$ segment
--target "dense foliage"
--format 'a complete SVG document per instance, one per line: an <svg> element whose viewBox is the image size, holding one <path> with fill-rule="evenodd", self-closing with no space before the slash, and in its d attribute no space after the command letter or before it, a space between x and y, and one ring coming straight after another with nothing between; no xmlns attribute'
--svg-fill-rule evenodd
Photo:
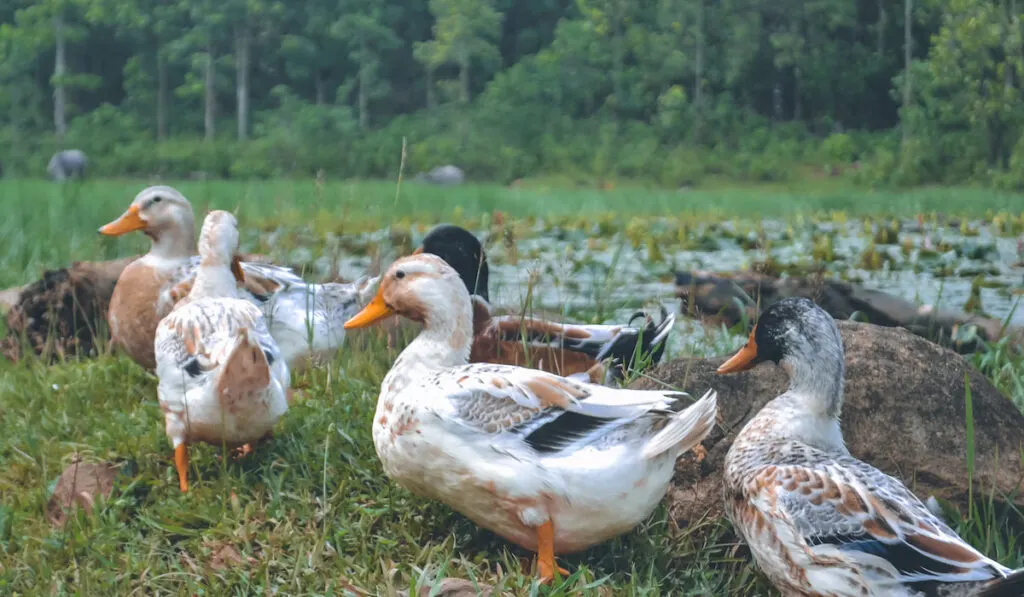
<svg viewBox="0 0 1024 597"><path fill-rule="evenodd" d="M1024 52L1017 0L312 0L12 0L0 4L0 158L11 172L38 176L55 147L80 147L93 157L93 170L108 175L308 176L321 170L330 175L372 177L396 175L405 138L409 172L449 162L463 166L472 178L505 180L547 172L588 179L641 178L672 186L696 183L708 176L766 181L811 173L847 173L870 183L983 182L1012 188L1024 184L1024 115L1021 101Z"/></svg>

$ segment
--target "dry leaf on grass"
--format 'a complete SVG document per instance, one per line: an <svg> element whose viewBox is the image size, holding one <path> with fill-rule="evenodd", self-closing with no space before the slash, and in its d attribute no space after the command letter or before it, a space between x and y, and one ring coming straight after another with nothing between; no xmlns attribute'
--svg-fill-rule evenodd
<svg viewBox="0 0 1024 597"><path fill-rule="evenodd" d="M53 526L63 526L75 508L81 506L91 511L101 495L105 498L110 496L119 467L109 463L82 463L76 456L74 461L63 471L57 481L56 486L47 506L47 518Z"/></svg>

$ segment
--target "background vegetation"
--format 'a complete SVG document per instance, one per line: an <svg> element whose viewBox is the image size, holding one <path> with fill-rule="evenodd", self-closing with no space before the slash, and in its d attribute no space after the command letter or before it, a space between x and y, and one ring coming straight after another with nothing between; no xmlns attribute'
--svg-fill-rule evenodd
<svg viewBox="0 0 1024 597"><path fill-rule="evenodd" d="M450 162L465 168L472 179L506 182L529 175L554 172L588 184L632 177L675 188L714 178L758 181L840 174L871 184L976 183L1014 189L1024 183L1024 104L1020 101L1024 71L1020 10L1015 0L308 0L14 0L0 4L0 157L8 172L39 176L55 148L80 147L92 157L94 172L104 175L250 177L295 176L394 177L405 139L410 171Z"/></svg>

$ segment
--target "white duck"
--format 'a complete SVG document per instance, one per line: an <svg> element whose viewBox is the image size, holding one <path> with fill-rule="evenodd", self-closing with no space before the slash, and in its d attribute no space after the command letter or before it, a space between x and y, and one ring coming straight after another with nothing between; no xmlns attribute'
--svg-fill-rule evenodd
<svg viewBox="0 0 1024 597"><path fill-rule="evenodd" d="M766 360L781 364L790 376L790 389L770 402L740 431L725 460L725 511L766 575L785 596L842 597L917 597L932 596L1019 597L1024 594L1024 575L993 561L965 542L898 480L849 455L839 425L844 383L844 354L838 328L830 315L806 298L787 298L768 307L757 322L746 345L717 370L721 374L744 370Z"/></svg>
<svg viewBox="0 0 1024 597"><path fill-rule="evenodd" d="M111 296L108 318L113 343L122 347L131 358L147 369L154 369L153 335L159 322L179 299L188 294L200 262L195 250L195 228L192 206L180 192L170 186L151 186L140 192L123 215L99 229L100 234L118 236L134 231L142 231L153 240L149 253L125 267ZM351 284L308 284L287 268L266 264L241 261L236 255L231 265L240 281L240 297L258 306L266 316L271 334L280 347L284 359L292 368L299 364L302 357L331 353L342 345L345 333L342 324L364 304L372 292L375 279L364 278Z"/></svg>
<svg viewBox="0 0 1024 597"><path fill-rule="evenodd" d="M267 436L276 422L288 410L289 371L281 352L270 333L261 310L247 300L239 298L236 275L230 266L239 241L235 216L223 211L212 211L205 219L199 243L200 260L191 290L157 326L154 343L159 403L165 415L166 433L173 446L181 491L187 491L188 443L202 442L240 446Z"/></svg>
<svg viewBox="0 0 1024 597"><path fill-rule="evenodd" d="M357 329L396 313L423 324L423 331L404 349L382 382L373 427L374 446L388 476L415 493L445 502L480 525L537 554L541 579L550 580L555 573L555 553L572 553L628 531L648 517L666 492L678 456L699 444L711 430L718 410L714 391L685 409L683 393L618 389L582 383L547 372L509 365L483 363L467 364L473 339L473 315L470 296L458 274L443 259L429 253L398 259L383 276L376 297L344 327Z"/></svg>

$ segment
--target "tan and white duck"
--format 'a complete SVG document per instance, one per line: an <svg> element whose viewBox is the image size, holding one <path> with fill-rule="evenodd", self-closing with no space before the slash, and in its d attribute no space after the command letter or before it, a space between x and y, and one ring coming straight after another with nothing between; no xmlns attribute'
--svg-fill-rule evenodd
<svg viewBox="0 0 1024 597"><path fill-rule="evenodd" d="M558 322L520 314L498 313L489 301L489 268L485 252L478 238L467 230L456 225L442 224L433 228L424 238L416 253L427 253L440 256L459 274L472 298L474 323L470 362L485 362L526 366L600 383L621 380L627 370L640 371L659 362L665 350L665 342L674 325L675 315L661 308L661 321L657 323L645 312L636 312L626 324L607 325ZM646 324L640 328L630 327L636 319L643 319Z"/></svg>
<svg viewBox="0 0 1024 597"><path fill-rule="evenodd" d="M187 295L198 270L200 259L196 252L195 226L192 206L180 192L170 186L151 186L140 192L123 215L99 229L100 234L118 236L140 230L153 240L148 254L128 264L120 276L111 297L108 318L113 343L121 348L135 361L148 369L154 369L153 338L158 323L178 300ZM243 261L236 256L230 264L239 282L241 297L259 307L266 317L271 333L280 347L285 361L291 366L297 365L302 357L329 354L341 347L344 340L343 322L360 309L372 293L376 279L362 279L350 284L337 283L315 284L307 283L287 268L268 264Z"/></svg>
<svg viewBox="0 0 1024 597"><path fill-rule="evenodd" d="M212 211L205 219L199 243L200 259L189 294L173 306L171 312L158 324L154 341L159 404L165 416L165 429L173 447L181 491L187 491L188 444L199 441L236 447L243 446L267 436L278 419L288 410L289 372L281 351L270 333L262 311L249 300L241 298L232 262L239 241L235 217L226 211Z"/></svg>
<svg viewBox="0 0 1024 597"><path fill-rule="evenodd" d="M551 580L556 570L555 553L572 553L628 531L650 515L667 490L677 457L698 445L712 429L717 411L714 391L687 407L687 394L664 391L637 391L584 383L543 371L502 364L468 363L473 340L473 314L470 296L458 273L442 259L428 253L398 259L383 276L376 297L344 326L349 329L365 327L395 314L423 323L423 331L403 350L382 382L373 424L373 442L387 476L415 493L444 502L478 524L527 549L537 552L540 577Z"/></svg>
<svg viewBox="0 0 1024 597"><path fill-rule="evenodd" d="M833 318L806 298L789 298L770 305L761 315L744 347L717 370L723 374L741 371L767 361L781 365L791 378L788 390L767 404L738 434L725 459L725 504L728 517L751 550L759 567L785 596L841 597L1007 597L1024 595L1024 572L1015 572L980 553L937 517L902 482L849 455L840 427L845 371L842 341Z"/></svg>

